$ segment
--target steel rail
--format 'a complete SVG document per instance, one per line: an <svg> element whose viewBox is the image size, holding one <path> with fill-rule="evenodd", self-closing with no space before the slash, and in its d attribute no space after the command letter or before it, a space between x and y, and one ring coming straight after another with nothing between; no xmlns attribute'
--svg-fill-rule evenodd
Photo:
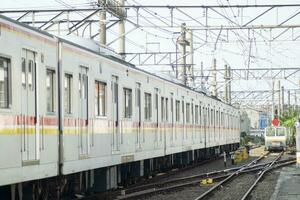
<svg viewBox="0 0 300 200"><path fill-rule="evenodd" d="M261 156L248 164L240 169L233 173L225 179L220 182L202 194L195 199L195 200L199 200L202 199L208 195L216 189L222 185L227 182L235 176L237 176L243 171L247 169L247 167L251 166L251 165L255 164L265 157L265 156L269 154L269 152L267 152L267 153Z"/></svg>
<svg viewBox="0 0 300 200"><path fill-rule="evenodd" d="M178 182L187 181L194 179L207 178L211 178L215 179L214 175L225 174L226 174L226 178L228 176L230 176L227 174L233 171L236 171L247 165L242 165L242 166L230 168L222 170L220 170L204 173L193 175L185 177L176 178L172 179L157 183L152 183L138 186L130 188L124 190L125 194L129 194L134 192L151 188L159 188L165 185L166 185ZM256 168L262 169L262 167L263 167L271 163L272 162L267 162L269 163L263 163L255 165L250 166L246 169L253 170L251 169L257 170ZM295 159L286 159L288 160L284 160L276 162L277 164L282 163L290 161L292 161Z"/></svg>
<svg viewBox="0 0 300 200"><path fill-rule="evenodd" d="M247 191L241 199L241 200L245 200L253 190L256 186L258 183L262 178L266 172L270 170L277 160L279 160L283 154L283 152L281 152L272 162L263 169L263 171L261 171L259 176Z"/></svg>
<svg viewBox="0 0 300 200"><path fill-rule="evenodd" d="M183 183L181 183L174 185L164 187L154 188L144 188L146 189L142 191L138 191L130 194L122 194L121 196L117 196L116 200L117 199L134 199L144 197L150 195L156 194L162 192L169 191L180 188L190 186L199 184L199 180L194 180L189 182ZM296 161L295 159L289 160L291 159L286 159L288 160L280 161L282 163L277 164L274 166L270 167L270 170L280 167L281 167L295 163ZM247 173L256 172L260 170L262 170L266 167L260 164L260 166L256 168L252 168L241 171L239 174L243 174ZM211 177L212 179L216 181L223 180L229 177L232 174L226 174L222 175ZM266 164L270 164L271 162L270 163L266 163Z"/></svg>
<svg viewBox="0 0 300 200"><path fill-rule="evenodd" d="M119 199L129 199L143 196L170 190L174 189L191 185L198 184L199 180L198 179L193 181L188 182L170 186L162 187L163 184L167 185L168 184L174 183L180 181L187 180L195 178L201 178L201 174L197 176L197 175L181 178L170 180L160 184L158 183L150 184L135 188L137 190L138 190L133 193L125 195L126 196L119 196L118 200ZM221 172L229 172L235 169L238 170L235 172L230 174L220 175L222 176L211 177L215 180L218 180L223 179L236 174L236 172L239 174L242 172L241 169L248 170L260 170L261 168L254 169L255 166L251 165L255 164L267 155L269 152L260 157L245 165L241 166L241 168L234 168L229 170L227 169L214 172L206 173L202 174L202 178L205 177L209 177L209 175L217 174ZM134 191L134 188L132 188L131 191ZM125 194L126 194L126 190L125 189ZM129 190L127 190L127 194ZM140 188L141 191L139 191Z"/></svg>

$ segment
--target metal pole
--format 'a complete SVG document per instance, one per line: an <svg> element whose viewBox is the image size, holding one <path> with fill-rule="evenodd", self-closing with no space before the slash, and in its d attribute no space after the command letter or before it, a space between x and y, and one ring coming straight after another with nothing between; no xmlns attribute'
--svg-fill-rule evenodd
<svg viewBox="0 0 300 200"><path fill-rule="evenodd" d="M228 67L228 82L229 80L228 87L228 103L231 104L231 78L232 80L231 73L231 67Z"/></svg>
<svg viewBox="0 0 300 200"><path fill-rule="evenodd" d="M121 54L124 60L125 58L125 22L123 18L122 18L119 23L119 35L120 39L119 42L119 54ZM120 6L124 6L124 0L119 0Z"/></svg>
<svg viewBox="0 0 300 200"><path fill-rule="evenodd" d="M295 106L295 110L297 107L297 91L295 89L295 100L294 104Z"/></svg>
<svg viewBox="0 0 300 200"><path fill-rule="evenodd" d="M288 107L290 107L290 91L287 91L288 95Z"/></svg>
<svg viewBox="0 0 300 200"><path fill-rule="evenodd" d="M228 74L228 67L229 66L225 65L225 70L224 77L225 81L224 90L224 99L227 104L228 102L228 83L229 85L228 79L229 81Z"/></svg>
<svg viewBox="0 0 300 200"><path fill-rule="evenodd" d="M191 29L189 32L188 30L189 42L189 62L190 68L189 66L190 77L189 77L191 85L194 86L194 56L193 41L193 32Z"/></svg>
<svg viewBox="0 0 300 200"><path fill-rule="evenodd" d="M272 80L272 119L274 119L275 115L275 105L274 105L275 103L274 98L275 100L274 95L275 97L274 90L275 82L276 81Z"/></svg>

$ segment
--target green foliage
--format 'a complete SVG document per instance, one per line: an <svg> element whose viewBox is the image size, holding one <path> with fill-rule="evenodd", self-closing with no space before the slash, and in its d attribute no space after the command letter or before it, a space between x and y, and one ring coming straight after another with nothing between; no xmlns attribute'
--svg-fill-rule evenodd
<svg viewBox="0 0 300 200"><path fill-rule="evenodd" d="M291 131L291 141L292 145L295 145L296 137L295 139L296 134L295 123L298 119L300 115L300 114L299 110L296 110L291 108L289 109L283 113L281 117L279 118L280 122L281 125L287 127L285 128L289 128Z"/></svg>

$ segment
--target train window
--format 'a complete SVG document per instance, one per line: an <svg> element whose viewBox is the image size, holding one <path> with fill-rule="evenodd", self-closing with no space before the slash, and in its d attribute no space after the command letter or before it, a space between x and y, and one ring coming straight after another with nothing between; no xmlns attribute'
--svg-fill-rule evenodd
<svg viewBox="0 0 300 200"><path fill-rule="evenodd" d="M9 108L10 106L11 99L10 85L11 78L10 75L10 61L11 60L0 57L0 108Z"/></svg>
<svg viewBox="0 0 300 200"><path fill-rule="evenodd" d="M212 108L211 110L211 126L215 125L214 124L214 112Z"/></svg>
<svg viewBox="0 0 300 200"><path fill-rule="evenodd" d="M194 123L194 106L192 102L191 107L191 117L192 121L191 119L193 125Z"/></svg>
<svg viewBox="0 0 300 200"><path fill-rule="evenodd" d="M275 136L275 129L272 127L267 127L265 131L266 131L266 136Z"/></svg>
<svg viewBox="0 0 300 200"><path fill-rule="evenodd" d="M88 76L85 74L81 74L80 72L79 77L79 90L80 98L83 99L87 99L88 93Z"/></svg>
<svg viewBox="0 0 300 200"><path fill-rule="evenodd" d="M97 81L95 81L95 115L98 116L106 116L106 83L101 82Z"/></svg>
<svg viewBox="0 0 300 200"><path fill-rule="evenodd" d="M145 120L151 120L152 115L151 110L152 112L151 103L152 105L151 100L151 94L149 93L145 93Z"/></svg>
<svg viewBox="0 0 300 200"><path fill-rule="evenodd" d="M203 119L202 112L203 114L204 112L204 106L203 108L203 112L202 111L201 105L200 103L199 112L199 124L202 125L203 125Z"/></svg>
<svg viewBox="0 0 300 200"><path fill-rule="evenodd" d="M22 85L25 89L26 85L26 59L24 58L22 58L22 76L21 77Z"/></svg>
<svg viewBox="0 0 300 200"><path fill-rule="evenodd" d="M190 113L191 115L190 110L190 103L187 103L186 106L186 123L190 123Z"/></svg>
<svg viewBox="0 0 300 200"><path fill-rule="evenodd" d="M72 112L72 75L70 74L65 74L64 81L64 109L66 114L71 114Z"/></svg>
<svg viewBox="0 0 300 200"><path fill-rule="evenodd" d="M195 105L195 124L198 124L199 122L199 106L197 105Z"/></svg>
<svg viewBox="0 0 300 200"><path fill-rule="evenodd" d="M211 121L210 118L210 112L209 108L206 108L207 116L207 126L210 126Z"/></svg>
<svg viewBox="0 0 300 200"><path fill-rule="evenodd" d="M220 126L223 126L224 125L223 112L221 112L220 121Z"/></svg>
<svg viewBox="0 0 300 200"><path fill-rule="evenodd" d="M184 109L185 111L184 105L185 107L184 101L182 101L182 122L185 123L185 118L184 120L185 117L185 115L184 112L185 114Z"/></svg>
<svg viewBox="0 0 300 200"><path fill-rule="evenodd" d="M165 110L166 108L165 113L165 118L167 122L168 120L168 98L165 99L166 106Z"/></svg>
<svg viewBox="0 0 300 200"><path fill-rule="evenodd" d="M124 115L125 118L131 118L132 116L132 90L127 88L124 88Z"/></svg>
<svg viewBox="0 0 300 200"><path fill-rule="evenodd" d="M34 71L34 64L33 60L29 60L28 67L28 85L29 89L33 89L33 79L34 73L33 75Z"/></svg>
<svg viewBox="0 0 300 200"><path fill-rule="evenodd" d="M175 104L176 114L176 122L179 122L180 120L180 101L178 100L177 99Z"/></svg>
<svg viewBox="0 0 300 200"><path fill-rule="evenodd" d="M47 103L47 112L54 112L55 110L55 71L53 70L47 69L46 74L46 79Z"/></svg>
<svg viewBox="0 0 300 200"><path fill-rule="evenodd" d="M161 97L161 121L164 121L165 119L165 111L164 104L165 100L164 102L164 97Z"/></svg>
<svg viewBox="0 0 300 200"><path fill-rule="evenodd" d="M216 111L216 126L219 126L219 111Z"/></svg>

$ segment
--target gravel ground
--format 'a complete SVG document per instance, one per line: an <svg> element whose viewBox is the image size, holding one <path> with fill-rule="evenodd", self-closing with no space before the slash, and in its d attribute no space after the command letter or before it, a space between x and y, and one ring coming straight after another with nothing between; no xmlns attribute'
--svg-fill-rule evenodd
<svg viewBox="0 0 300 200"><path fill-rule="evenodd" d="M263 180L259 183L258 184L254 190L253 190L249 199L256 200L266 200L270 199L274 191L276 186L277 180L280 174L280 168L279 170L275 170L266 174Z"/></svg>
<svg viewBox="0 0 300 200"><path fill-rule="evenodd" d="M227 184L225 184L222 188L217 190L218 191L213 192L213 194L207 198L205 199L214 200L221 200L219 199L226 200L238 200L242 198L245 193L251 185L255 180L256 177L252 174L243 174L236 178L235 178Z"/></svg>
<svg viewBox="0 0 300 200"><path fill-rule="evenodd" d="M171 178L176 178L188 176L193 175L210 172L224 169L229 168L240 166L244 164L248 163L257 158L258 157L249 157L248 159L241 162L235 165L231 165L231 162L229 158L227 158L227 167L224 166L224 162L223 159L221 159L208 163L204 165L184 171L175 174L170 177L163 178L163 180L167 180Z"/></svg>
<svg viewBox="0 0 300 200"><path fill-rule="evenodd" d="M151 200L184 200L195 199L195 198L203 193L211 187L209 186L202 187L198 186L194 186L192 187L184 188L183 190L166 194L159 194L148 198L144 198L144 199Z"/></svg>
<svg viewBox="0 0 300 200"><path fill-rule="evenodd" d="M256 179L257 175L255 173L251 174L242 174L237 178L225 185L220 189L206 199L219 200L231 200L240 199ZM211 187L209 186L202 186L198 185L198 186L183 188L180 190L174 191L164 194L160 194L147 198L151 200L177 200L194 199L206 191ZM280 171L278 168L277 170L267 173L261 183L255 188L251 194L251 198L257 200L265 200L269 199L274 191ZM223 160L221 159L199 167L174 175L170 177L166 177L166 179L181 177L192 175L199 173L203 173L218 170L224 169ZM242 164L248 163L264 153L261 147L253 152L251 152L251 156L246 160L234 166L244 165ZM262 160L260 163L271 162L279 153L270 153L269 156ZM281 159L287 159L295 156L284 154ZM234 167L229 164L227 167Z"/></svg>

